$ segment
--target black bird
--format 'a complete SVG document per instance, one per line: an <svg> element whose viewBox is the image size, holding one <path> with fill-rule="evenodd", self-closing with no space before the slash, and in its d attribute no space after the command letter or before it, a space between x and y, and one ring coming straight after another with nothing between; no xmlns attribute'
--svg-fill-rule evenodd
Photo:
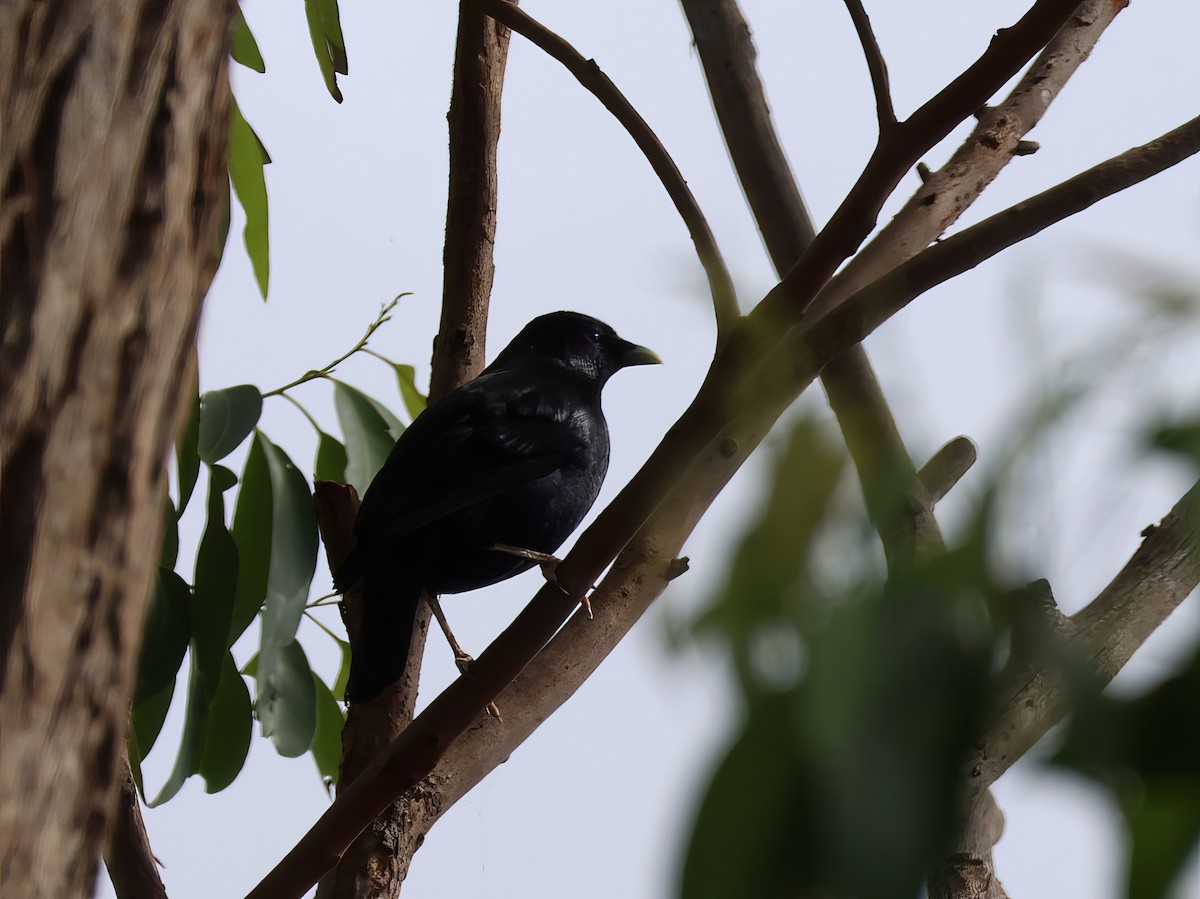
<svg viewBox="0 0 1200 899"><path fill-rule="evenodd" d="M357 545L334 575L335 588L342 593L362 583L363 625L353 644L347 698L354 704L371 700L404 673L415 617L423 594L460 593L493 584L529 569L536 561L489 548L499 544L547 554L554 552L578 525L596 499L608 467L610 444L600 400L604 383L623 367L661 362L652 351L622 339L607 324L576 312L556 312L533 319L479 376L428 407L401 436L365 494L354 527Z"/></svg>

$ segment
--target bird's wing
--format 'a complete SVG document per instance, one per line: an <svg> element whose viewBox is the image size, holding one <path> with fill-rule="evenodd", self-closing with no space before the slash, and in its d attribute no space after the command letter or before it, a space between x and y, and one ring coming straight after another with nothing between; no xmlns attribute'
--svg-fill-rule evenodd
<svg viewBox="0 0 1200 899"><path fill-rule="evenodd" d="M365 496L354 530L361 541L386 531L389 539L402 536L441 518L493 498L521 484L544 477L579 460L586 450L584 430L573 426L574 406L540 383L536 389L505 371L478 377L430 408L403 434Z"/></svg>

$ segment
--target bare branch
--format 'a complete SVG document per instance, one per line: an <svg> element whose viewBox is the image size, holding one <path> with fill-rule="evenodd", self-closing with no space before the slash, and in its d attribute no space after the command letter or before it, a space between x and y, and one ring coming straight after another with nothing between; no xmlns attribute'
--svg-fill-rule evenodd
<svg viewBox="0 0 1200 899"><path fill-rule="evenodd" d="M845 0L846 6L855 27L867 64L875 97L879 130L881 138L898 124L892 101L886 62L870 24L869 19L860 0Z"/></svg>
<svg viewBox="0 0 1200 899"><path fill-rule="evenodd" d="M1157 528L1153 529L1121 571L1090 604L1071 618L1075 631L1066 638L1066 649L1089 663L1099 686L1107 684L1174 609L1200 584L1200 484L1196 485L1180 500ZM1032 746L1064 715L1068 688L1062 675L1041 669L1027 674L1003 705L969 766L978 786L990 785Z"/></svg>
<svg viewBox="0 0 1200 899"><path fill-rule="evenodd" d="M860 177L807 252L748 317L765 332L778 332L799 320L840 264L856 250L874 227L881 207L904 175L924 153L982 105L1053 37L1077 6L1075 0L1038 0L1016 24L997 33L983 55L954 81L881 139Z"/></svg>
<svg viewBox="0 0 1200 899"><path fill-rule="evenodd" d="M977 448L973 441L964 436L959 436L944 445L919 471L918 476L926 495L926 499L931 507L941 500L974 464L977 459Z"/></svg>
<svg viewBox="0 0 1200 899"><path fill-rule="evenodd" d="M118 775L118 808L112 823L112 831L103 856L117 899L167 899L167 894L158 871L158 863L153 854L140 809L140 801L130 766L126 747L121 754Z"/></svg>
<svg viewBox="0 0 1200 899"><path fill-rule="evenodd" d="M651 165L676 207L688 230L708 279L716 318L719 345L724 343L741 317L732 280L706 220L680 171L648 124L595 62L582 56L572 45L506 0L481 0L482 7L489 15L523 36L564 65L573 76L609 110L630 135Z"/></svg>
<svg viewBox="0 0 1200 899"><path fill-rule="evenodd" d="M809 309L810 316L821 316L863 286L921 251L950 227L1019 151L1022 139L1040 120L1070 78L1088 56L1104 31L1127 4L1110 0L1091 0L1081 3L1067 24L1057 33L1001 105L980 109L976 128L939 171L925 175L921 187L889 223L829 282Z"/></svg>
<svg viewBox="0 0 1200 899"><path fill-rule="evenodd" d="M930 873L927 884L929 899L1007 899L1007 895L994 872L992 849L1003 833L1004 818L989 790L972 792L963 802L962 819L954 849Z"/></svg>

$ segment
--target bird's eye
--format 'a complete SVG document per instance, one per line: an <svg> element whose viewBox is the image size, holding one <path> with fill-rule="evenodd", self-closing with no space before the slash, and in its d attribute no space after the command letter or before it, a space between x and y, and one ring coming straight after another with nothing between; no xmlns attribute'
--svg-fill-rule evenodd
<svg viewBox="0 0 1200 899"><path fill-rule="evenodd" d="M600 331L594 329L587 332L587 338L590 344L597 346L600 344L601 339L601 335Z"/></svg>

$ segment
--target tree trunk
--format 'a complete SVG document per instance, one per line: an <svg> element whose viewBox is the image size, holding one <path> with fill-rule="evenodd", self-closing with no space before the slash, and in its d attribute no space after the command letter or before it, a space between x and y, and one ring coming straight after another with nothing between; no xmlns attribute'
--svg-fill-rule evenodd
<svg viewBox="0 0 1200 899"><path fill-rule="evenodd" d="M164 464L194 364L193 346L200 305L219 261L227 198L225 143L229 97L226 61L233 7L229 0L175 2L4 0L0 7L0 530L0 880L6 896L55 897L90 896L101 848L116 806L118 769L141 627L158 554L166 483Z"/></svg>

